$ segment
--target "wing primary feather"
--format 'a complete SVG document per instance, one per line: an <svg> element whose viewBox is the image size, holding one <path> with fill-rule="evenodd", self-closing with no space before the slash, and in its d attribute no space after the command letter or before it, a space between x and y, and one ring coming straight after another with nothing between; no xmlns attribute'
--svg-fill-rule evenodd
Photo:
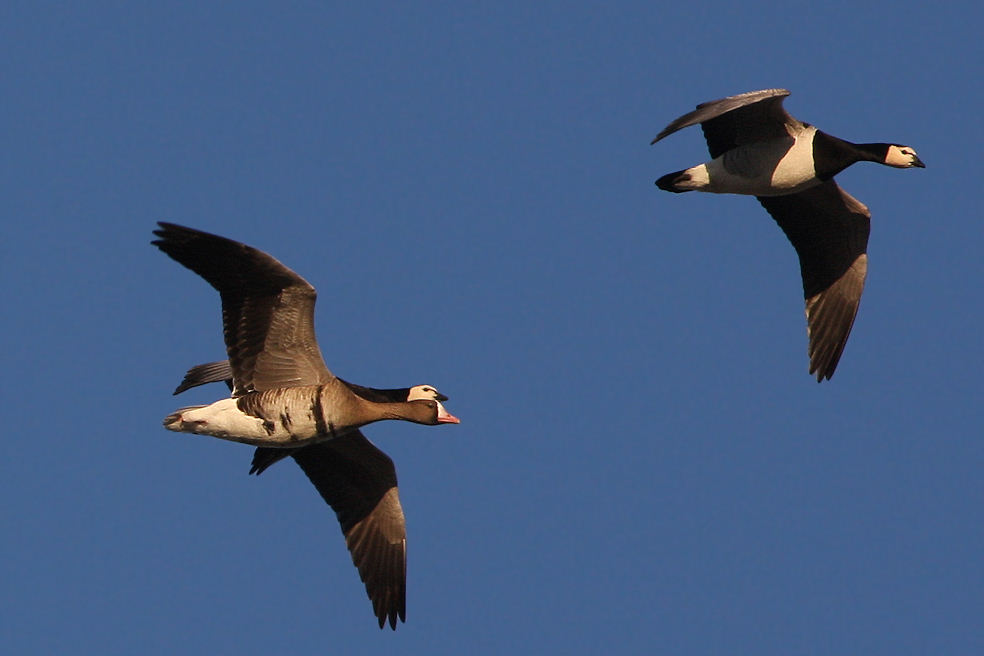
<svg viewBox="0 0 984 656"><path fill-rule="evenodd" d="M654 144L680 129L705 122L737 109L751 105L772 98L782 98L791 94L787 89L766 89L762 90L744 93L699 104L695 110L677 118L664 128L650 143Z"/></svg>

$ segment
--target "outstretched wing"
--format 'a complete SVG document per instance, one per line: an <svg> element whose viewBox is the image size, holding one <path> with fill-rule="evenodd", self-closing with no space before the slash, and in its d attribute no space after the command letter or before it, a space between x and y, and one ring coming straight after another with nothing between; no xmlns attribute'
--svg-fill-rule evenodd
<svg viewBox="0 0 984 656"><path fill-rule="evenodd" d="M295 449L259 448L255 450L250 473L258 474L284 457L292 456L336 514L354 563L365 586L381 628L388 621L393 629L398 619L405 621L406 575L406 539L405 520L399 499L395 467L391 459L374 445L359 430L331 440ZM175 394L199 385L227 380L232 371L227 360L194 366L190 369ZM407 388L376 390L341 381L362 397L379 402L404 402L409 392Z"/></svg>
<svg viewBox="0 0 984 656"><path fill-rule="evenodd" d="M701 124L711 156L716 157L740 145L769 139L789 136L785 125L800 127L804 125L788 114L782 106L783 99L791 93L784 89L765 89L741 94L700 104L697 109L676 119L663 129L651 143L654 144L672 133L689 126Z"/></svg>
<svg viewBox="0 0 984 656"><path fill-rule="evenodd" d="M808 323L810 374L816 374L818 381L831 378L842 354L854 322L863 290L867 267L866 249L870 230L870 213L867 207L844 191L833 181L829 181L792 195L757 198L781 227L799 255Z"/></svg>
<svg viewBox="0 0 984 656"><path fill-rule="evenodd" d="M338 438L292 451L292 456L336 514L354 563L365 585L381 629L387 621L394 630L398 619L405 621L406 589L406 532L405 519L398 495L396 472L392 460L359 432L355 431Z"/></svg>
<svg viewBox="0 0 984 656"><path fill-rule="evenodd" d="M219 291L222 303L224 337L234 380L234 397L250 392L287 387L322 384L333 378L323 361L314 332L313 314L316 297L315 289L302 278L269 255L244 244L189 228L162 222L154 234L160 238L152 243L178 262L197 273Z"/></svg>

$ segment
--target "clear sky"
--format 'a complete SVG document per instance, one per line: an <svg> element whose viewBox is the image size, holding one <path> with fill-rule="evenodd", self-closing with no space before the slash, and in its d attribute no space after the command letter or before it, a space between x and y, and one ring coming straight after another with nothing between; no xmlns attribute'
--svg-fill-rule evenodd
<svg viewBox="0 0 984 656"><path fill-rule="evenodd" d="M5 2L0 10L2 240L4 457L1 465L0 636L8 653L585 654L984 654L984 517L982 391L981 69L981 3L506 2L318 2ZM396 461L409 531L408 617L396 632L379 631L333 515L292 461L250 478L249 446L166 432L159 422L176 407L219 399L220 385L171 397L187 366L223 357L218 296L208 285L149 245L156 220L174 221L247 242L282 260L320 289L316 323L327 365L345 379L379 388L434 383L463 423L436 429L388 421L364 432ZM694 127L649 147L658 130L699 102L766 87L787 87L790 113L846 140L900 142L918 149L925 171L857 165L837 179L873 212L868 282L854 330L834 379L819 385L807 374L805 321L796 253L753 198L660 192L655 178L707 159L700 131Z"/></svg>

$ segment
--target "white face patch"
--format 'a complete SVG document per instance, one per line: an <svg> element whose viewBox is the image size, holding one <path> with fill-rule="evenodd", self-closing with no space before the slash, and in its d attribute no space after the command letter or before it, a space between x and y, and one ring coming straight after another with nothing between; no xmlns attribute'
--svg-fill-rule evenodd
<svg viewBox="0 0 984 656"><path fill-rule="evenodd" d="M420 400L437 400L439 392L431 385L422 384L411 387L408 396L407 401Z"/></svg>
<svg viewBox="0 0 984 656"><path fill-rule="evenodd" d="M907 168L920 165L921 163L916 152L913 148L907 146L891 145L886 153L885 164L891 166L901 168ZM915 163L920 162L920 164Z"/></svg>

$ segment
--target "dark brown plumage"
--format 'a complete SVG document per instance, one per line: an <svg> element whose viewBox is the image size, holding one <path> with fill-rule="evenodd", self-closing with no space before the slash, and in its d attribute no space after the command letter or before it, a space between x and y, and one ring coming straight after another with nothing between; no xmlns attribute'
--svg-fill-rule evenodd
<svg viewBox="0 0 984 656"><path fill-rule="evenodd" d="M152 243L178 262L201 276L221 294L224 337L235 384L233 395L240 396L249 392L327 383L334 379L323 360L314 331L314 308L317 295L313 286L268 254L242 243L170 223L160 222L160 229L153 232L160 238Z"/></svg>
<svg viewBox="0 0 984 656"><path fill-rule="evenodd" d="M816 373L818 380L832 376L842 354L858 311L867 269L866 247L870 230L870 213L864 205L845 192L832 180L791 196L757 197L760 202L781 227L799 255L807 313L810 373Z"/></svg>
<svg viewBox="0 0 984 656"><path fill-rule="evenodd" d="M325 366L314 334L313 313L316 294L312 285L270 256L244 244L173 224L161 223L154 245L204 278L220 292L228 360L200 365L189 370L174 394L204 383L226 380L234 398L216 402L222 414L209 415L209 405L190 409L187 423L182 410L169 416L164 424L173 430L202 433L239 441L249 440L225 433L207 432L209 422L229 417L231 400L247 420L242 422L233 414L230 426L255 426L258 417L269 434L279 431L289 445L295 430L315 431L314 442L299 448L257 448L250 473L259 473L284 456L291 455L336 513L352 557L372 603L381 628L388 622L394 630L398 619L405 621L406 587L406 537L404 516L399 500L395 468L390 458L369 442L357 427L380 419L400 419L426 424L459 423L440 403L447 398L428 386L388 390L367 388L338 379ZM251 435L249 443L264 444L268 441Z"/></svg>

